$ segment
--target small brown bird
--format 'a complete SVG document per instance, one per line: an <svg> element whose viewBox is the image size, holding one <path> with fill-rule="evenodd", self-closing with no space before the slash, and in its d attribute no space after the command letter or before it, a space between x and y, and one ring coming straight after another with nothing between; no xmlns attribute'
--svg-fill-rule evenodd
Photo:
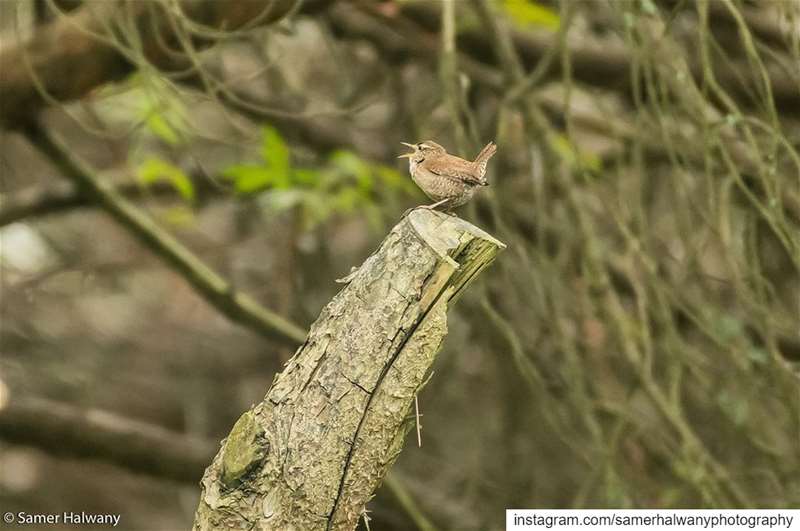
<svg viewBox="0 0 800 531"><path fill-rule="evenodd" d="M497 147L492 141L482 149L473 162L447 153L444 147L430 140L417 144L401 143L415 150L397 158L409 158L409 168L412 179L434 203L423 207L433 209L440 207L447 211L462 205L470 200L478 187L489 185L485 178L487 162L495 154Z"/></svg>

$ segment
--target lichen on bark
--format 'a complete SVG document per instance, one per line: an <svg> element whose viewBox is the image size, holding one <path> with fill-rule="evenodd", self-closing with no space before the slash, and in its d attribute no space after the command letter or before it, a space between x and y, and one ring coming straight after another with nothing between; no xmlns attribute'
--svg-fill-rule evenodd
<svg viewBox="0 0 800 531"><path fill-rule="evenodd" d="M423 384L447 332L447 306L505 246L488 234L456 217L419 208L404 218L386 237L377 251L347 278L347 284L322 311L301 347L274 381L263 402L241 417L203 478L201 498L193 529L206 530L223 528L319 530L353 530L365 506L401 450L414 397Z"/></svg>

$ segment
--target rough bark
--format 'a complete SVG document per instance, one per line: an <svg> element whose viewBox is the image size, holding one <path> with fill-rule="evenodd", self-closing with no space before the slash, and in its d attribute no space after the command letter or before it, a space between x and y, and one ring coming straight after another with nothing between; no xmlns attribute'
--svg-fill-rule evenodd
<svg viewBox="0 0 800 531"><path fill-rule="evenodd" d="M456 217L419 208L401 220L373 255L343 280L348 285L324 308L303 344L274 382L263 401L241 415L203 478L201 499L195 520L194 530L241 528L265 530L353 530L367 503L401 450L406 433L415 422L411 413L414 398L424 383L447 331L446 308L505 245L486 233Z"/></svg>

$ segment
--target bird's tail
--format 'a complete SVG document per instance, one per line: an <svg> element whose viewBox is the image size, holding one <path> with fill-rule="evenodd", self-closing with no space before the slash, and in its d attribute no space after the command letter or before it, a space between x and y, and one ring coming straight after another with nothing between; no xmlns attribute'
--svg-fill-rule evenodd
<svg viewBox="0 0 800 531"><path fill-rule="evenodd" d="M479 174L481 177L481 185L488 185L484 178L485 173L488 160L495 154L497 147L493 142L489 142L480 152L475 159L474 162L479 168Z"/></svg>

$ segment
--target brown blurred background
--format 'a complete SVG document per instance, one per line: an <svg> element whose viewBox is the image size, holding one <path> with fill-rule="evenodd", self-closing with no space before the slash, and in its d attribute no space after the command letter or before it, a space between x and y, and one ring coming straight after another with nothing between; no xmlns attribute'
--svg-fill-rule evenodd
<svg viewBox="0 0 800 531"><path fill-rule="evenodd" d="M407 208L427 201L409 179L400 141L436 140L454 153L471 157L490 139L500 146L487 174L492 186L457 213L506 242L509 247L450 312L450 332L430 383L420 397L423 447L412 438L370 507L371 529L503 529L504 508L579 508L798 507L800 491L800 3L788 1L563 1L533 0L381 1L155 1L3 0L0 4L0 249L2 313L0 331L0 510L58 514L65 510L120 514L122 530L190 529L202 470L242 411L262 399L273 378L298 345L297 337L341 286L333 282L367 257ZM210 266L230 288L252 297L289 326L253 322L204 289L173 253ZM136 220L143 220L179 247L154 243ZM126 218L115 201L133 205L136 214Z"/></svg>

